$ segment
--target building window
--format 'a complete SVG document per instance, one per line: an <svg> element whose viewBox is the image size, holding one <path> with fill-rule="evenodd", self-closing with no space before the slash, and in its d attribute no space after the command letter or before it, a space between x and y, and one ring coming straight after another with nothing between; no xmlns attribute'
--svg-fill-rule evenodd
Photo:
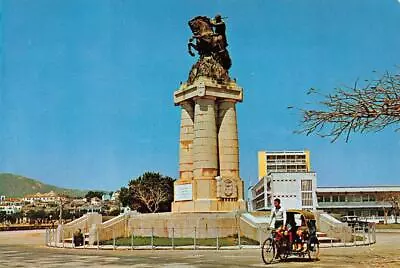
<svg viewBox="0 0 400 268"><path fill-rule="evenodd" d="M372 195L369 196L369 201L371 202L375 202L376 201L376 197Z"/></svg>
<svg viewBox="0 0 400 268"><path fill-rule="evenodd" d="M323 200L323 196L318 196L317 199L318 199L318 203L320 203L325 202Z"/></svg>
<svg viewBox="0 0 400 268"><path fill-rule="evenodd" d="M339 196L335 195L333 195L332 198L332 202L339 202Z"/></svg>
<svg viewBox="0 0 400 268"><path fill-rule="evenodd" d="M312 191L312 180L302 180L301 183L301 191Z"/></svg>
<svg viewBox="0 0 400 268"><path fill-rule="evenodd" d="M331 202L331 197L329 196L323 196L323 202Z"/></svg>
<svg viewBox="0 0 400 268"><path fill-rule="evenodd" d="M303 192L302 195L302 204L303 208L305 206L313 206L313 203L312 192Z"/></svg>
<svg viewBox="0 0 400 268"><path fill-rule="evenodd" d="M362 198L362 202L368 202L369 200L368 195L363 195Z"/></svg>
<svg viewBox="0 0 400 268"><path fill-rule="evenodd" d="M350 195L347 197L348 201L349 202L361 202L361 196L357 195Z"/></svg>
<svg viewBox="0 0 400 268"><path fill-rule="evenodd" d="M339 202L346 202L346 197L344 195L340 195L342 196L339 196Z"/></svg>

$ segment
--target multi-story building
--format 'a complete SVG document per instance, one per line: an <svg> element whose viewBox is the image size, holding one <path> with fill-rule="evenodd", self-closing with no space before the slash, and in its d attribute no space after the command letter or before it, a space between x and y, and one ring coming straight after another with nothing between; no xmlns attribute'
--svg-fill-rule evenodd
<svg viewBox="0 0 400 268"><path fill-rule="evenodd" d="M396 205L394 202L400 203L400 186L365 186L361 187L317 187L318 209L323 210L329 213L345 216L357 216L362 219L370 221L381 222L383 221L394 222L394 212L392 208ZM388 200L393 200L392 203Z"/></svg>
<svg viewBox="0 0 400 268"><path fill-rule="evenodd" d="M249 210L270 210L273 205L273 199L280 198L285 208L316 209L340 216L357 216L361 219L369 221L380 222L395 222L393 206L397 206L393 202L397 202L398 207L400 200L400 186L375 186L353 187L317 187L317 180L315 172L311 172L310 157L309 151L295 151L267 152L263 151L258 153L259 175L259 180L255 185L250 187L249 196Z"/></svg>
<svg viewBox="0 0 400 268"><path fill-rule="evenodd" d="M250 200L249 205L250 209L259 210L267 210L271 209L275 198L281 199L283 205L288 208L307 209L315 210L317 205L316 194L316 172L311 172L310 155L310 151L258 151L258 183L250 188Z"/></svg>
<svg viewBox="0 0 400 268"><path fill-rule="evenodd" d="M273 206L273 201L275 198L279 198L285 208L292 209L302 209L315 210L317 206L316 185L316 173L312 172L271 172L266 176L265 176L258 181L257 184L252 187L250 192L251 196L250 207L251 210L271 210Z"/></svg>
<svg viewBox="0 0 400 268"><path fill-rule="evenodd" d="M258 151L258 179L260 180L271 172L284 172L288 173L293 172L311 172L310 153L307 149L302 151Z"/></svg>

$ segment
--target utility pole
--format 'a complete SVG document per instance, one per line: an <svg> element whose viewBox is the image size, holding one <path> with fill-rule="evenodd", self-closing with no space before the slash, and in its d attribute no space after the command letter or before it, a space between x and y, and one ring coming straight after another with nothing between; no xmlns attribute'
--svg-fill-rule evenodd
<svg viewBox="0 0 400 268"><path fill-rule="evenodd" d="M60 211L59 218L59 222L60 226L62 224L62 220L63 206L63 196L64 198L65 194L60 194L59 197Z"/></svg>
<svg viewBox="0 0 400 268"><path fill-rule="evenodd" d="M60 200L60 207L59 220L59 224L62 224L62 214L63 206L61 196L59 202Z"/></svg>

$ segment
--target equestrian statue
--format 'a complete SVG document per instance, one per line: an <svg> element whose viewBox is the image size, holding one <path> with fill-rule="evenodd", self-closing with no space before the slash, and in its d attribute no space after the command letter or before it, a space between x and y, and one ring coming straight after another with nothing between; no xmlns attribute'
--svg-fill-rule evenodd
<svg viewBox="0 0 400 268"><path fill-rule="evenodd" d="M227 48L228 45L226 35L226 26L220 14L211 19L205 16L197 16L190 20L188 23L193 35L189 40L188 47L188 51L191 56L196 56L192 49L196 50L200 57L197 63L193 65L192 69L190 73L188 82L191 83L199 76L204 76L212 78L221 83L230 81L228 71L232 64Z"/></svg>

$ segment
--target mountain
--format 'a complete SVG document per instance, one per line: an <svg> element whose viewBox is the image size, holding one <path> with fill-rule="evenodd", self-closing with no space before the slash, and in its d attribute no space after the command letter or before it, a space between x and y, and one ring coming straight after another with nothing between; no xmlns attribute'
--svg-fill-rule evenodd
<svg viewBox="0 0 400 268"><path fill-rule="evenodd" d="M61 193L72 196L77 196L81 197L85 195L88 191L73 189L61 188L51 185L45 184L37 180L13 174L7 173L0 173L0 195L4 195L8 197L22 197L28 194L33 194L38 192L42 193L46 193L52 191L57 193Z"/></svg>

